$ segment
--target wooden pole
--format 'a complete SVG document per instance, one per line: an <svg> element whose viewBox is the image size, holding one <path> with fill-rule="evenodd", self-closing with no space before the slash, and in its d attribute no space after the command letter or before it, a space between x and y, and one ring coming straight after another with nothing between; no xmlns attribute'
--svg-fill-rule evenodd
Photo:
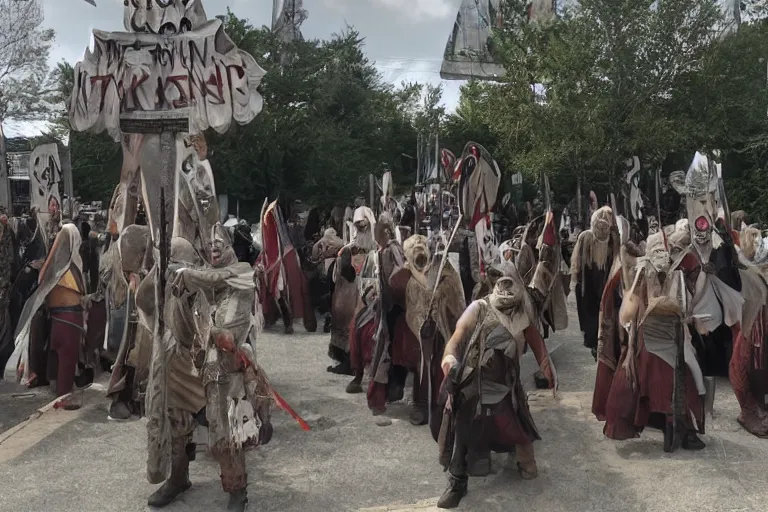
<svg viewBox="0 0 768 512"><path fill-rule="evenodd" d="M577 217L579 225L579 229L583 230L584 226L582 220L583 220L582 203L582 181L580 175L577 180L577 208L578 212Z"/></svg>
<svg viewBox="0 0 768 512"><path fill-rule="evenodd" d="M369 199L370 197L369 207L376 213L375 198L375 178L373 173L369 173Z"/></svg>

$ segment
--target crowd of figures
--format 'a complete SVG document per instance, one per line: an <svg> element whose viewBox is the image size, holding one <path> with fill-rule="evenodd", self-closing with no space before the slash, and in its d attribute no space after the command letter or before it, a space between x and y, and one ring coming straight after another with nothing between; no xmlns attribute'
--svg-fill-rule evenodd
<svg viewBox="0 0 768 512"><path fill-rule="evenodd" d="M73 410L81 405L72 388L90 385L100 364L109 371L110 419L148 416L148 478L163 485L148 499L151 506L164 507L189 487L189 462L196 457L191 435L199 424L208 428L208 448L220 464L223 489L230 494L229 510L243 510L247 500L245 450L268 442L272 435L269 406L274 403L309 428L276 393L255 360L255 342L263 328L279 321L289 335L297 318L313 333L323 317L332 373L349 376L346 393L364 393L373 415L384 414L388 404L404 399L408 375L413 374L412 425L427 425L439 447L439 462L449 473L449 484L437 506L455 508L467 491L468 477L491 472L491 452L514 453L522 479L538 476L533 442L541 438L528 407L519 360L529 349L539 364L535 385L557 391L557 374L544 340L567 326L566 297L574 291L584 344L598 363L592 409L610 439L636 438L646 426L664 430L664 450L704 448L705 410L712 407L714 376L728 375L742 410L737 421L755 436L768 437L768 355L762 344L768 327L768 239L739 212L730 213L711 158L697 153L681 184L674 212L663 210L658 196L656 216L648 217L634 207L620 214L615 204L601 207L594 193L587 203L590 226L582 231L564 209L555 214L546 175L542 177L539 201L518 210L497 197L502 174L483 146L469 142L459 159L444 150L440 183L417 189L401 202L393 199L388 175L372 205L359 198L349 206L285 217L278 202L266 203L254 231L244 222L222 225L211 173L199 173L182 182L169 248L155 247L140 196L118 186L104 226L61 217L59 210L20 219L0 218L0 362L7 378L18 378L29 387L54 383L59 407ZM197 165L207 169L207 147L197 138ZM157 279L167 282L165 297L155 294ZM156 311L161 311L165 330L157 329ZM155 261L168 251L165 269Z"/></svg>

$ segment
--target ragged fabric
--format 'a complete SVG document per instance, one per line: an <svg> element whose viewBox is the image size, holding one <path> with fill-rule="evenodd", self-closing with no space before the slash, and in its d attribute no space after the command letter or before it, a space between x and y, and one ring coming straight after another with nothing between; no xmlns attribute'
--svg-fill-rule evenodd
<svg viewBox="0 0 768 512"><path fill-rule="evenodd" d="M79 251L81 240L80 233L74 224L65 224L57 235L51 250L41 270L38 287L25 303L15 335L15 349L5 368L5 378L13 381L16 377L17 368L21 365L23 369L22 382L26 382L29 378L28 354L30 326L32 318L45 301L48 296L66 274L71 271L83 291L82 263Z"/></svg>

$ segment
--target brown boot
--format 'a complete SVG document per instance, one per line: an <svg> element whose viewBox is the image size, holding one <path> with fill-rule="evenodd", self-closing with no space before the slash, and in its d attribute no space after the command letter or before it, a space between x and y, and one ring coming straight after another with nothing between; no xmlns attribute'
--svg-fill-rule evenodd
<svg viewBox="0 0 768 512"><path fill-rule="evenodd" d="M171 474L167 481L148 498L148 506L156 508L161 508L166 506L173 502L179 495L191 487L191 483L189 480L189 458L186 451L187 438L181 438L172 440L172 461Z"/></svg>
<svg viewBox="0 0 768 512"><path fill-rule="evenodd" d="M230 492L229 497L228 507L227 508L228 512L244 512L246 505L248 501L247 494L247 490L248 489L244 488L239 490Z"/></svg>
<svg viewBox="0 0 768 512"><path fill-rule="evenodd" d="M517 467L520 476L525 480L531 480L538 477L538 471L535 459L533 443L530 443L522 445L516 445Z"/></svg>
<svg viewBox="0 0 768 512"><path fill-rule="evenodd" d="M468 481L466 476L462 477L456 477L452 475L449 475L449 483L447 488L437 502L437 508L450 509L458 507L461 500L467 493L468 487Z"/></svg>

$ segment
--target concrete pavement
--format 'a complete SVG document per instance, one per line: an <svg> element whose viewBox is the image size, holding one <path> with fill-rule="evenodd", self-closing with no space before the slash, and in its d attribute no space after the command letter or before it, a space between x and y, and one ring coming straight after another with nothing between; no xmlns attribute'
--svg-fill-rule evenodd
<svg viewBox="0 0 768 512"><path fill-rule="evenodd" d="M608 441L590 411L595 362L581 344L580 334L573 328L553 336L554 360L559 373L560 391L556 400L549 391L531 391L530 405L543 439L535 445L540 475L535 481L522 481L506 455L494 456L494 473L486 478L471 478L469 492L460 509L485 512L517 510L556 512L712 512L768 510L768 492L764 476L768 467L768 443L745 433L735 421L739 409L726 381L719 381L714 422L708 418L707 448L700 452L662 453L662 434L648 431L638 439L622 442ZM289 416L279 411L274 412L275 436L270 444L248 454L250 512L350 511L431 512L445 485L445 476L437 461L436 446L427 428L409 425L407 404L393 404L386 415L393 420L390 426L378 426L365 405L365 395L348 395L343 391L348 379L325 372L328 335L300 333L291 337L267 331L258 342L259 357L277 390L313 427L304 433ZM145 479L145 421L118 423L107 421L107 405L96 389L87 394L87 406L78 412L49 411L0 445L0 511L88 511L147 511L146 498L154 489ZM166 510L175 511L225 510L226 498L219 485L217 464L202 453L191 466L192 489ZM522 365L529 376L535 367L529 360ZM571 326L578 326L575 315L570 315Z"/></svg>

